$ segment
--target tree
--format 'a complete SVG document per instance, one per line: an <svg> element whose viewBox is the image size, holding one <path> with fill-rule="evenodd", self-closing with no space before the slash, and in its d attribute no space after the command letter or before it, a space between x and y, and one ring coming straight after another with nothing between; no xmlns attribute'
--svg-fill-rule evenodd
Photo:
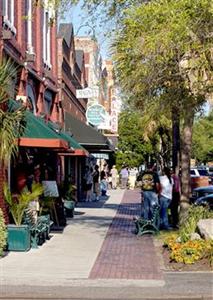
<svg viewBox="0 0 213 300"><path fill-rule="evenodd" d="M116 163L118 167L121 167L124 162L128 164L131 168L132 167L138 166L150 160L157 160L162 162L162 166L168 165L170 161L171 151L171 133L168 126L169 122L166 118L156 118L155 122L152 121L147 114L145 116L141 116L140 112L136 112L135 110L126 109L120 114L119 121L119 136L118 151L116 154Z"/></svg>
<svg viewBox="0 0 213 300"><path fill-rule="evenodd" d="M195 158L198 163L206 163L213 160L213 111L211 111L211 112L208 116L200 118L195 121L193 132L194 131L193 137L192 150L192 157Z"/></svg>
<svg viewBox="0 0 213 300"><path fill-rule="evenodd" d="M145 142L143 135L143 127L141 121L141 117L139 113L132 111L126 110L120 113L119 120L119 132L118 130L119 136L118 151L116 154L116 165L120 168L125 162L130 167L136 167L140 165L145 161L147 157L153 153L153 149L150 142Z"/></svg>
<svg viewBox="0 0 213 300"><path fill-rule="evenodd" d="M193 122L195 113L205 101L206 95L212 92L211 88L212 76L212 54L213 46L212 42L213 8L213 3L209 0L194 0L196 1L184 0L175 1L167 0L154 0L149 2L125 11L125 16L121 21L114 44L114 58L116 62L117 71L117 75L124 91L130 95L129 99L134 102L134 106L143 110L146 106L158 101L161 115L168 110L177 112L182 120L181 160L182 178L182 197L181 208L183 212L188 208L190 188L190 178L189 173L190 167L192 132Z"/></svg>
<svg viewBox="0 0 213 300"><path fill-rule="evenodd" d="M24 127L24 108L19 108L11 109L9 101L9 94L10 84L13 76L16 71L13 65L10 60L6 61L2 61L0 64L0 170L1 176L5 177L4 176L4 172L8 165L8 163L13 155L14 155L18 152L18 148L17 139L23 131ZM3 203L1 209L2 208L3 212L6 212L6 208ZM4 187L0 186L0 193L2 194L2 188Z"/></svg>

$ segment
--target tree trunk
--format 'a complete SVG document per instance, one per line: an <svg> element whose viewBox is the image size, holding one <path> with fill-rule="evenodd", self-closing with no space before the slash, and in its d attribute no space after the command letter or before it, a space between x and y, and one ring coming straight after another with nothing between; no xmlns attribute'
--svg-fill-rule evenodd
<svg viewBox="0 0 213 300"><path fill-rule="evenodd" d="M4 199L3 192L3 185L5 181L5 171L3 163L0 162L0 208L2 209L6 224L7 223L9 222L7 207Z"/></svg>
<svg viewBox="0 0 213 300"><path fill-rule="evenodd" d="M181 148L181 186L182 194L181 192L180 211L180 223L183 223L185 219L187 216L187 212L190 205L189 202L190 195L191 191L190 172L191 149L192 145L192 132L194 116L193 110L189 108L185 110L184 120L182 138L181 143L182 141Z"/></svg>
<svg viewBox="0 0 213 300"><path fill-rule="evenodd" d="M173 169L174 173L178 176L179 175L180 165L180 116L178 111L175 107L172 112L172 161Z"/></svg>

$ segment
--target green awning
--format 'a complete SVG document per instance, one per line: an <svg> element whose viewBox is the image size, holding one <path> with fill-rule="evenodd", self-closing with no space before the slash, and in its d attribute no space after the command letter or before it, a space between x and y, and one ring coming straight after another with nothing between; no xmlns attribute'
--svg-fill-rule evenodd
<svg viewBox="0 0 213 300"><path fill-rule="evenodd" d="M29 111L25 110L24 114L26 125L26 126L22 135L18 140L18 146L35 147L60 148L67 149L68 147L68 143L65 139L55 132L45 123L43 119L34 115ZM14 110L19 109L21 105L15 101L14 100L10 100L9 105L9 110Z"/></svg>
<svg viewBox="0 0 213 300"><path fill-rule="evenodd" d="M71 152L70 155L83 156L87 156L88 154L87 150L83 147L72 137L67 133L63 131L60 131L59 128L57 128L57 124L55 124L52 122L48 122L49 127L53 130L57 131L57 130L59 131L58 133L62 139L63 139L68 142L69 145L72 150L74 150L73 153L74 151L73 155Z"/></svg>

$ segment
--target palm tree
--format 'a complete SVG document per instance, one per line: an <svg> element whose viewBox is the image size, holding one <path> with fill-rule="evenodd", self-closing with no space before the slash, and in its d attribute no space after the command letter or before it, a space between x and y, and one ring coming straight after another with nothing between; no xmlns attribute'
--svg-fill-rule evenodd
<svg viewBox="0 0 213 300"><path fill-rule="evenodd" d="M16 155L18 151L17 139L23 131L24 127L24 109L20 108L12 109L9 97L9 90L11 87L11 82L16 72L16 69L10 59L8 60L2 60L0 63L0 179L2 176L5 181L5 171L12 156ZM0 207L3 211L6 217L6 208L5 203L0 201ZM0 180L0 198L4 199L3 198L3 187Z"/></svg>

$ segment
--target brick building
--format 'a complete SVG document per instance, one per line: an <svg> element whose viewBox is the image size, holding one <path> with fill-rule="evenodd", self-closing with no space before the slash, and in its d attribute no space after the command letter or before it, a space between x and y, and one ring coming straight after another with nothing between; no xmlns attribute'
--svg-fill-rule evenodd
<svg viewBox="0 0 213 300"><path fill-rule="evenodd" d="M87 86L85 65L84 60L84 54L83 50L75 50L74 33L72 24L68 23L69 24L60 24L59 29L57 41L58 43L58 82L60 87L59 96L63 109L64 114L68 112L73 116L83 122L86 122L86 117L85 117L87 105L87 99L76 99L76 89L81 89Z"/></svg>
<svg viewBox="0 0 213 300"><path fill-rule="evenodd" d="M16 1L2 0L0 10L1 17L0 28L0 55L10 57L17 67L17 76L13 80L13 89L11 89L11 98L22 99L28 106L34 114L38 115L43 114L47 115L52 121L59 121L59 116L60 112L57 91L57 45L56 40L57 26L54 20L55 15L53 10L49 8L42 9L39 5L32 5L36 2L32 0L22 0Z"/></svg>
<svg viewBox="0 0 213 300"><path fill-rule="evenodd" d="M23 154L22 161L28 157L35 159L34 163L40 163L39 159L43 159L44 164L52 165L51 176L55 176L60 161L55 150L57 148L68 148L68 142L61 138L47 127L47 120L52 121L60 125L63 119L58 96L57 71L57 42L56 38L57 32L57 25L55 22L55 14L53 9L47 5L48 1L44 1L44 8L39 3L39 1L27 0L2 0L0 3L0 14L1 18L0 27L0 57L9 58L16 68L16 74L11 81L10 98L17 101L26 107L32 116L29 123L33 126L28 126L28 136L19 139L19 156ZM5 211L4 202L1 191L0 196L0 207ZM1 169L0 182L0 191L2 186L4 173ZM16 180L17 173L11 172L12 179ZM37 123L37 116L43 121ZM19 165L19 157L15 163ZM39 132L41 128L45 133ZM41 126L36 128L37 124Z"/></svg>
<svg viewBox="0 0 213 300"><path fill-rule="evenodd" d="M75 39L75 46L76 50L80 50L84 51L85 68L86 80L89 88L94 88L94 87L98 89L98 97L89 98L88 101L88 106L89 106L95 103L99 102L99 100L101 92L100 86L101 80L102 67L102 63L99 46L97 41L94 37L86 36L76 36Z"/></svg>

